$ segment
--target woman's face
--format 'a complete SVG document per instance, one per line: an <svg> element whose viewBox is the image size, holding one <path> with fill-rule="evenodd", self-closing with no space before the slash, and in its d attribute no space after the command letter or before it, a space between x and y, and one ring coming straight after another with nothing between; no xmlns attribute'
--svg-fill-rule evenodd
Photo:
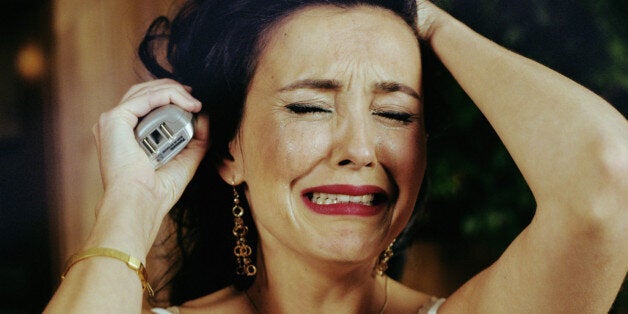
<svg viewBox="0 0 628 314"><path fill-rule="evenodd" d="M258 228L265 254L270 250L284 254L296 253L311 259L356 262L372 261L399 233L407 223L413 209L425 168L425 137L420 96L420 55L417 41L410 28L399 17L385 10L367 6L345 9L329 6L319 6L301 10L287 18L269 33L269 40L262 53L247 96L244 115L238 135L230 147L234 160L226 163L221 172L226 181L243 179L247 187L246 194Z"/></svg>

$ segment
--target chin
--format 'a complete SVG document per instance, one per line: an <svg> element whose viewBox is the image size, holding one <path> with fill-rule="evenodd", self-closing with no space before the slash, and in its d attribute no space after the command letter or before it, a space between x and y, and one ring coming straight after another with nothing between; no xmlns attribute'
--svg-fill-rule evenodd
<svg viewBox="0 0 628 314"><path fill-rule="evenodd" d="M388 244L385 232L380 228L375 229L371 226L353 221L336 221L326 224L326 228L313 237L313 247L319 250L321 255L326 259L348 263L357 263L366 261L370 261L381 253Z"/></svg>

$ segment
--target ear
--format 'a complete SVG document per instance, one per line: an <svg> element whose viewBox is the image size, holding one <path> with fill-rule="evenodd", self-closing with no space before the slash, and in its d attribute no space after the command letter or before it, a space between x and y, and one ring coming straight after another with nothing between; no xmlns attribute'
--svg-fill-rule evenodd
<svg viewBox="0 0 628 314"><path fill-rule="evenodd" d="M233 158L231 159L227 158L223 159L221 163L218 167L218 171L222 179L228 184L236 186L240 184L244 181L243 176L244 172L243 165L243 157L242 150L240 144L239 138L236 134L236 136L229 144L229 152Z"/></svg>

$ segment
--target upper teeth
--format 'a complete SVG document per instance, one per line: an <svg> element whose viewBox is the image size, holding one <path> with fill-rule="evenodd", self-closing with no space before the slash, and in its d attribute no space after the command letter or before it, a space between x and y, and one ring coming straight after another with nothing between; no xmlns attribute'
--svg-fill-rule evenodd
<svg viewBox="0 0 628 314"><path fill-rule="evenodd" d="M374 194L369 194L354 196L351 195L322 193L314 192L311 199L313 203L320 205L334 204L343 203L355 203L370 206L372 205L372 202L375 196Z"/></svg>

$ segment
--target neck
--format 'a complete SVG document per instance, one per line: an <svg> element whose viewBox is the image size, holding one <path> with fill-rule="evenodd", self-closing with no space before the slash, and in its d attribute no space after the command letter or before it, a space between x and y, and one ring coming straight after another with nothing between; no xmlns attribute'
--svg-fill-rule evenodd
<svg viewBox="0 0 628 314"><path fill-rule="evenodd" d="M312 261L305 258L294 256L286 256L265 250L265 254L258 254L257 262L258 272L254 283L247 293L254 308L261 313L308 313L312 312L373 313L378 313L384 308L387 301L387 277L375 275L373 269L375 261L356 264L316 261Z"/></svg>

